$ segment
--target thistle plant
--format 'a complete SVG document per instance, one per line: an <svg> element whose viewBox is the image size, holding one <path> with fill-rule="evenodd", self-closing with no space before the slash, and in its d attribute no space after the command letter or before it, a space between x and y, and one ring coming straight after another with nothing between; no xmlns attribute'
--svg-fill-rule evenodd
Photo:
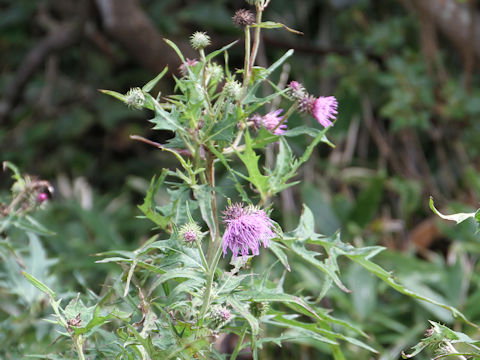
<svg viewBox="0 0 480 360"><path fill-rule="evenodd" d="M339 232L330 237L316 233L313 213L305 205L295 230L283 229L275 220L275 195L297 183L297 172L320 143L333 146L325 135L334 125L341 107L334 96L314 96L295 79L283 88L275 83L279 68L294 52L289 50L268 68L255 66L262 29L278 28L299 33L280 23L261 20L269 0L248 1L256 10L238 10L232 18L243 30L245 49L243 68L235 71L229 67L228 51L236 42L211 51L210 35L198 31L190 37L191 45L199 53L195 59L187 59L173 42L166 40L182 62L178 76L173 75L176 90L173 95L153 94L154 87L168 72L167 68L143 87L135 87L125 95L109 90L101 91L122 101L133 110L146 109L155 114L150 121L154 130L170 131L174 136L164 144L136 135L130 137L164 151L177 160L178 169L164 169L152 179L144 202L138 207L145 218L153 222L155 235L134 251L115 251L103 254L98 263L119 263L123 271L121 276L106 283L103 295L89 308L75 298L64 310L55 298L55 293L32 276L26 275L31 282L49 295L58 324L65 328L63 334L72 338L79 358L83 359L100 352L110 358L129 359L236 359L245 351L257 360L266 343L313 341L327 349L334 359L345 359L342 348L344 343L375 352L364 340L368 337L361 329L347 321L337 318L319 304L334 285L344 292L350 291L341 281L338 257L343 256L358 264L401 293L443 307L466 321L465 317L454 308L405 289L393 276L370 260L384 248L377 246L358 248L341 241ZM314 299L286 292L282 284L291 271L290 260L293 256L319 271L319 292ZM220 353L215 346L220 333L237 334L236 346L227 354ZM300 135L308 139L308 144L297 156L288 142ZM304 113L304 125L292 129L288 121L295 112ZM162 207L156 203L155 196L161 188L165 188L170 201ZM275 155L271 164L263 164L261 154L267 146ZM103 326L115 327L115 336L108 337L99 330ZM262 83L269 86L271 94L262 94Z"/></svg>

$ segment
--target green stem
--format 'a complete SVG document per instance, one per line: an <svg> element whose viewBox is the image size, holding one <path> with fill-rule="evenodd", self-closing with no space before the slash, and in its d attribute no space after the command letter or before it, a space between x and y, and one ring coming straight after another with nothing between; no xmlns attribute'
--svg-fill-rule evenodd
<svg viewBox="0 0 480 360"><path fill-rule="evenodd" d="M207 177L209 185L211 188L211 205L212 213L214 220L214 233L210 235L213 241L209 246L207 256L207 262L211 263L216 249L220 246L220 240L221 242L220 234L220 230L218 216L217 211L216 196L214 188L215 186L215 180L214 159L212 154L208 153L207 158Z"/></svg>
<svg viewBox="0 0 480 360"><path fill-rule="evenodd" d="M258 5L257 4L256 21L257 27L255 28L254 41L253 43L251 56L248 71L249 75L251 75L251 73L258 51L260 40L260 35L261 29L259 25L260 25L262 17L263 8Z"/></svg>
<svg viewBox="0 0 480 360"><path fill-rule="evenodd" d="M464 356L460 355L459 354L455 347L449 342L447 341L448 342L444 342L445 348L448 352L451 355L455 355L461 360L466 360L466 358Z"/></svg>
<svg viewBox="0 0 480 360"><path fill-rule="evenodd" d="M247 90L250 77L249 69L250 59L251 44L250 35L250 27L246 25L245 30L245 56L243 80L242 92L242 96L241 99L243 100Z"/></svg>
<svg viewBox="0 0 480 360"><path fill-rule="evenodd" d="M208 270L207 275L207 280L204 301L200 310L199 319L199 325L202 326L206 312L211 302L212 288L214 277L221 254L222 251L219 222L218 218L216 200L214 186L215 188L215 178L214 159L212 154L208 153L207 158L207 176L208 182L211 188L211 204L212 214L214 218L214 229L210 230L214 232L211 235L213 241L209 243L207 255Z"/></svg>
<svg viewBox="0 0 480 360"><path fill-rule="evenodd" d="M243 326L242 332L235 347L234 351L231 356L230 359L231 360L236 360L236 358L241 349L242 344L245 337L245 335L247 331L247 326L245 323Z"/></svg>
<svg viewBox="0 0 480 360"><path fill-rule="evenodd" d="M199 323L200 327L203 325L204 317L209 306L211 301L212 288L214 276L216 271L217 266L221 256L222 250L221 246L218 247L212 262L209 268L209 272L207 277L206 292L204 297L204 301L200 310L199 319ZM211 246L217 242L214 242Z"/></svg>
<svg viewBox="0 0 480 360"><path fill-rule="evenodd" d="M204 267L206 272L210 271L209 270L209 266L205 257L200 241L195 241L197 247L199 251L201 257L202 263Z"/></svg>
<svg viewBox="0 0 480 360"><path fill-rule="evenodd" d="M83 342L80 335L78 338L74 336L72 337L76 348L77 350L79 360L85 360L85 357L83 353L83 346L82 348Z"/></svg>

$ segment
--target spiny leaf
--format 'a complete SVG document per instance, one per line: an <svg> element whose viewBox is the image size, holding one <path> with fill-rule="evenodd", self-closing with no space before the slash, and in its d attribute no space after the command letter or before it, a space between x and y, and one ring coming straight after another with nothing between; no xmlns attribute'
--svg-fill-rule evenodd
<svg viewBox="0 0 480 360"><path fill-rule="evenodd" d="M256 154L252 147L252 140L248 131L245 134L245 149L243 153L237 151L237 155L244 164L248 172L248 176L247 179L253 184L260 194L262 200L265 200L267 196L269 177L263 175L260 171L258 163L260 156Z"/></svg>
<svg viewBox="0 0 480 360"><path fill-rule="evenodd" d="M167 228L170 222L170 217L163 216L156 211L155 210L155 206L154 197L162 183L163 183L167 175L167 171L163 170L159 178L157 180L154 175L151 181L149 189L144 200L143 204L138 206L138 207L146 217L152 221L158 226L163 229Z"/></svg>

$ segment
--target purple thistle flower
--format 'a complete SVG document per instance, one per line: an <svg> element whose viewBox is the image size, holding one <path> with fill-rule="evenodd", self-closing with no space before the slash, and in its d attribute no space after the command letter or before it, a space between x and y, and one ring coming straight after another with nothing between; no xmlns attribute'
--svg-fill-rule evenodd
<svg viewBox="0 0 480 360"><path fill-rule="evenodd" d="M251 252L252 255L258 255L261 243L265 248L269 246L269 240L275 236L273 229L273 222L264 211L252 206L245 208L240 204L233 204L224 211L224 222L227 226L223 236L223 252L225 257L228 247L232 252L234 259L240 253L244 258Z"/></svg>
<svg viewBox="0 0 480 360"><path fill-rule="evenodd" d="M276 135L281 135L285 133L287 126L284 124L279 125L282 121L283 120L283 116L279 116L283 109L277 109L279 110L275 110L268 113L262 117L262 123L264 127L268 130L272 132Z"/></svg>
<svg viewBox="0 0 480 360"><path fill-rule="evenodd" d="M328 97L320 97L314 101L312 110L312 114L322 126L327 127L334 125L330 119L335 120L336 118L338 103L334 96L330 96Z"/></svg>

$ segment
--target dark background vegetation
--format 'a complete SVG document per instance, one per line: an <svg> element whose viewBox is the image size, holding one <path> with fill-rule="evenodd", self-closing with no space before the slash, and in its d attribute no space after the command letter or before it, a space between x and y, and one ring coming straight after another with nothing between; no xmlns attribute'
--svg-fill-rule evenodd
<svg viewBox="0 0 480 360"><path fill-rule="evenodd" d="M428 293L466 313L473 322L480 320L480 289L475 267L480 247L469 223L455 229L437 221L427 206L431 194L441 209L470 211L478 206L480 191L479 161L480 93L478 65L480 58L480 4L473 0L272 0L265 17L304 32L303 37L279 29L264 31L258 65L267 65L293 47L295 54L290 60L290 79L300 80L313 95L335 95L339 101L339 119L329 136L336 145L334 151L323 144L298 176L302 185L280 195L274 215L286 230L292 228L304 202L314 211L319 231L329 235L341 228L344 240L359 244L380 244L392 250L377 257L381 265L394 271L409 287ZM52 182L56 189L54 200L37 216L56 233L43 243L50 257L59 258L51 270L57 282L74 291L99 287L111 268L95 264L91 254L110 249L135 248L150 235L150 224L134 218L150 178L164 167L176 166L170 157L156 149L128 138L134 133L162 143L172 135L151 131L148 112L131 110L96 90L102 88L125 93L129 88L143 85L168 65L171 73L176 74L180 61L162 39L173 39L189 58L195 56L188 46L188 36L195 31L206 31L213 39L212 50L242 37L230 20L235 10L249 6L242 0L143 0L17 1L0 0L0 158L15 163L20 169ZM393 359L423 336L429 318L462 328L443 311L409 300L384 287L351 264L342 273L353 293L349 295L333 291L326 306L358 323L372 336L372 344L382 352L382 359ZM299 264L287 282L295 289L318 294L320 279L311 269ZM24 346L10 334L24 334L31 324L4 329L0 339L8 346ZM231 66L241 67L242 47L239 43L230 54ZM172 76L166 76L157 89L166 95L173 91ZM314 346L304 345L305 359L315 358ZM1 187L7 191L11 180L7 174L0 176ZM292 122L312 121L298 116ZM2 304L0 311L11 311Z"/></svg>

